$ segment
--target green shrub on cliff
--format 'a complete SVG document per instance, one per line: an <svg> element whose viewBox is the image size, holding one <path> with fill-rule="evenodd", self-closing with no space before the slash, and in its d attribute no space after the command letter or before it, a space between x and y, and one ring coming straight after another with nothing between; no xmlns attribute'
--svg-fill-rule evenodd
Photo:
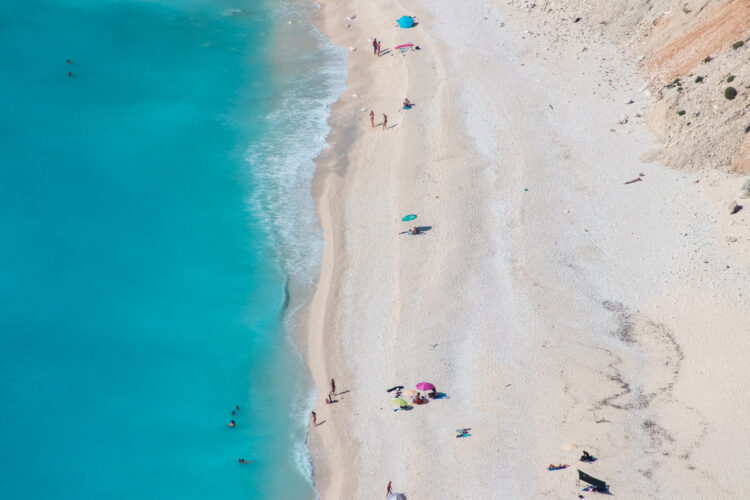
<svg viewBox="0 0 750 500"><path fill-rule="evenodd" d="M725 89L724 94L725 98L729 100L731 100L735 98L737 94L737 90L733 87L730 86Z"/></svg>

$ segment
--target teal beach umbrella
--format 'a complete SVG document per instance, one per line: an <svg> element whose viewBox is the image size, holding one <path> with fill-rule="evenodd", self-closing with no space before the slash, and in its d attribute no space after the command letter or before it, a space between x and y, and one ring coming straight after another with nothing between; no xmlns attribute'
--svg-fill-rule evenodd
<svg viewBox="0 0 750 500"><path fill-rule="evenodd" d="M409 16L403 16L397 20L399 27L404 28L409 28L413 27L414 23L414 21L413 17Z"/></svg>

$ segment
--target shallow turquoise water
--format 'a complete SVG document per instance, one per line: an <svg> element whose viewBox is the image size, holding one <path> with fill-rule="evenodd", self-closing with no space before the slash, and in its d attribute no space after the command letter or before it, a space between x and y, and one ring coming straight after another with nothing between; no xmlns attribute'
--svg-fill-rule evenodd
<svg viewBox="0 0 750 500"><path fill-rule="evenodd" d="M311 387L285 329L289 289L296 308L315 277L320 248L309 191L313 157L324 144L327 106L343 86L342 55L328 46L307 26L308 7L268 1L21 1L9 0L0 11L3 57L0 67L2 178L0 185L0 367L0 498L305 498L314 496L303 442ZM226 426L235 405L241 406L235 430ZM275 232L279 224L305 229ZM255 462L243 466L236 462L241 457Z"/></svg>

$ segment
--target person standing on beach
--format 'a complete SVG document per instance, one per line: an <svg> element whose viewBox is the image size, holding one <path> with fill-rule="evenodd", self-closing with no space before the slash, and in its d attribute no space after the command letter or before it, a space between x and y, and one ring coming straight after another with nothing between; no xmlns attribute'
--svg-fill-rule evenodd
<svg viewBox="0 0 750 500"><path fill-rule="evenodd" d="M389 482L387 486L387 491L386 496L389 496L392 492L392 481L389 481Z"/></svg>
<svg viewBox="0 0 750 500"><path fill-rule="evenodd" d="M379 58L381 54L381 43L379 40L377 43L377 54Z"/></svg>
<svg viewBox="0 0 750 500"><path fill-rule="evenodd" d="M335 395L336 389L335 381L332 377L331 382L331 390L329 394L330 396Z"/></svg>
<svg viewBox="0 0 750 500"><path fill-rule="evenodd" d="M312 421L314 426L317 427L317 421L316 412L314 411L311 412Z"/></svg>
<svg viewBox="0 0 750 500"><path fill-rule="evenodd" d="M374 110L371 110L370 113L371 125L374 129L375 126L374 123L374 119L375 113L374 115Z"/></svg>
<svg viewBox="0 0 750 500"><path fill-rule="evenodd" d="M383 114L383 123L382 130L385 130L387 125L387 118L388 118L386 114Z"/></svg>
<svg viewBox="0 0 750 500"><path fill-rule="evenodd" d="M373 38L373 54L376 55L378 54L378 42L376 38Z"/></svg>

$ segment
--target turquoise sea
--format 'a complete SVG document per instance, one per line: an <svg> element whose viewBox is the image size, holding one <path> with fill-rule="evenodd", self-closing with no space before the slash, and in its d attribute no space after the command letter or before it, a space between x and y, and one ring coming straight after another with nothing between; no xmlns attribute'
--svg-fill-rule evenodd
<svg viewBox="0 0 750 500"><path fill-rule="evenodd" d="M3 103L0 143L0 499L315 498L304 439L313 398L311 381L289 336L293 313L310 295L322 249L310 193L314 157L324 146L328 107L344 88L344 56L309 25L314 5L304 0L6 0L0 10L0 95Z"/></svg>

